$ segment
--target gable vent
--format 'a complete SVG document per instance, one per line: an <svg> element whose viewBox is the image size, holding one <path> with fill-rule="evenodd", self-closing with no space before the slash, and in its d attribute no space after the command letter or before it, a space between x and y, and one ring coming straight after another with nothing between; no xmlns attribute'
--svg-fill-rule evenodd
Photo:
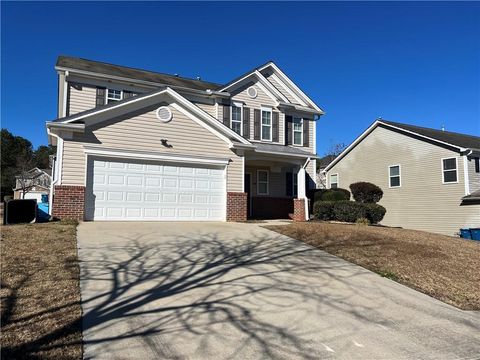
<svg viewBox="0 0 480 360"><path fill-rule="evenodd" d="M252 97L252 99L257 97L257 91L255 87L252 86L247 89L247 94L248 94L251 99Z"/></svg>
<svg viewBox="0 0 480 360"><path fill-rule="evenodd" d="M156 114L158 119L164 122L169 122L172 118L173 115L171 110L166 106L162 106L157 109Z"/></svg>

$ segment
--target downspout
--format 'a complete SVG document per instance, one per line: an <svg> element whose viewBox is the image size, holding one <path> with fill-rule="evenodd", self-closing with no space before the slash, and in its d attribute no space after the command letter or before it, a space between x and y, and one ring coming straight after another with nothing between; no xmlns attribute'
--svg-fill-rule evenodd
<svg viewBox="0 0 480 360"><path fill-rule="evenodd" d="M304 198L305 216L305 220L308 221L309 219L309 210L307 194L306 177L306 170L305 170L311 160L311 159L309 156L302 167L304 172L304 181L305 191Z"/></svg>
<svg viewBox="0 0 480 360"><path fill-rule="evenodd" d="M63 140L57 135L53 133L47 128L48 135L57 138L57 147L56 154L52 168L52 181L50 186L49 197L49 214L51 217L53 210L53 202L54 186L59 182L61 174L60 173L60 168L62 161L61 162L63 151Z"/></svg>

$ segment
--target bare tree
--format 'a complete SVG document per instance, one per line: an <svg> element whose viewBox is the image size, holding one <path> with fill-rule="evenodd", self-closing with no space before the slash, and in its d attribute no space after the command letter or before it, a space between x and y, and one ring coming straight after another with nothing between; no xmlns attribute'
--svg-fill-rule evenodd
<svg viewBox="0 0 480 360"><path fill-rule="evenodd" d="M38 185L43 185L42 180L41 173L34 171L35 165L34 159L25 152L23 152L16 157L16 189L21 190L22 194L22 199L25 198L25 195Z"/></svg>
<svg viewBox="0 0 480 360"><path fill-rule="evenodd" d="M346 143L332 143L325 153L323 157L319 161L317 169L317 188L325 189L327 185L326 182L326 177L323 171L328 164L334 160L346 147Z"/></svg>

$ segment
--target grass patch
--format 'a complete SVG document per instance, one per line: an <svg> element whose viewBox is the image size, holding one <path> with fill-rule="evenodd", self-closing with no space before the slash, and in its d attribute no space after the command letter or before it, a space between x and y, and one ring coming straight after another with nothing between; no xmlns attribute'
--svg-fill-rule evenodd
<svg viewBox="0 0 480 360"><path fill-rule="evenodd" d="M79 281L79 270L76 245L76 223L55 222L55 223L2 226L1 251L1 313L2 325L1 348L2 358L82 359L81 315Z"/></svg>
<svg viewBox="0 0 480 360"><path fill-rule="evenodd" d="M466 310L480 310L480 292L478 287L480 283L480 242L470 241L452 237L419 231L372 226L364 226L315 222L297 223L281 226L265 226L269 229L299 240L366 268L388 278L406 285L445 302Z"/></svg>

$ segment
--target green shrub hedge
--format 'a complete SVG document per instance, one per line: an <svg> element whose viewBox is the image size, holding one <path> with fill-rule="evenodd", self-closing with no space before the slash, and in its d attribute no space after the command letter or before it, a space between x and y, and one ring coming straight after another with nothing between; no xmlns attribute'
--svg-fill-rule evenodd
<svg viewBox="0 0 480 360"><path fill-rule="evenodd" d="M355 201L362 203L376 203L383 197L383 192L381 188L374 184L367 182L358 182L350 185L350 189L353 197Z"/></svg>
<svg viewBox="0 0 480 360"><path fill-rule="evenodd" d="M358 219L367 217L366 214L366 209L362 204L351 201L339 201L335 203L333 210L334 219L338 221L349 222L354 222Z"/></svg>
<svg viewBox="0 0 480 360"><path fill-rule="evenodd" d="M313 213L316 219L327 221L332 220L347 222L354 222L365 217L370 223L375 224L381 221L386 213L386 209L382 206L377 204L365 204L357 202L345 200L340 201L316 201L313 208Z"/></svg>
<svg viewBox="0 0 480 360"><path fill-rule="evenodd" d="M336 202L330 201L318 201L314 203L313 210L314 217L317 219L326 221L334 219L333 218L333 207L335 203Z"/></svg>
<svg viewBox="0 0 480 360"><path fill-rule="evenodd" d="M366 216L370 223L375 224L379 223L384 217L386 210L383 206L376 204L363 204L366 210Z"/></svg>

